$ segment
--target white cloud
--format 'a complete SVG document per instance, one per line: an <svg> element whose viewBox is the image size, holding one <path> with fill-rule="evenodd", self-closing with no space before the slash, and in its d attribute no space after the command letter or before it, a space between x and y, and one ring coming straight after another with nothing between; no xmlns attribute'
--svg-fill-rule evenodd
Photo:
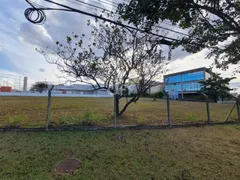
<svg viewBox="0 0 240 180"><path fill-rule="evenodd" d="M29 23L25 23L21 25L18 33L19 37L20 40L28 43L35 46L45 47L46 46L50 46L53 44L53 40L51 36L48 32L45 27L41 26L37 26Z"/></svg>
<svg viewBox="0 0 240 180"><path fill-rule="evenodd" d="M213 59L205 59L207 52L206 50L201 50L203 51L193 54L191 54L181 58L179 58L171 62L168 67L169 71L169 73L174 73L176 72L188 70L201 67L208 67L214 62Z"/></svg>

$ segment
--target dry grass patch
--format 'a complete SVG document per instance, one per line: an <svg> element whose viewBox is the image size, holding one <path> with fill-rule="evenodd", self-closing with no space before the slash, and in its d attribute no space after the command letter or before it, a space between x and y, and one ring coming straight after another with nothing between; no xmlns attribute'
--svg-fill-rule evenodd
<svg viewBox="0 0 240 180"><path fill-rule="evenodd" d="M112 126L113 122L113 98L83 98L61 97L52 97L51 118L51 126L74 125L87 125L85 124L100 126ZM0 97L0 126L41 127L45 125L47 102L47 97ZM122 117L118 118L118 125L167 125L167 108L165 100L158 100L153 102L152 99L142 98L137 102L131 104ZM171 116L173 124L192 123L207 121L205 103L197 102L192 102L170 101L171 109ZM211 113L211 119L214 121L224 121L232 106L232 104L220 104L210 103ZM230 120L237 120L237 115L236 110L234 110ZM124 106L126 99L122 99L120 102L120 109Z"/></svg>

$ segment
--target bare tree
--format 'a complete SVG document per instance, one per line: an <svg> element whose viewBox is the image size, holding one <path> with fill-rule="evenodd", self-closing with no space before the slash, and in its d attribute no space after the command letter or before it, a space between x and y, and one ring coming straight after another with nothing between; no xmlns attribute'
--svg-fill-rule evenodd
<svg viewBox="0 0 240 180"><path fill-rule="evenodd" d="M90 25L93 29L91 33L91 37L87 39L85 35L77 35L73 33L71 37L67 37L65 45L59 42L56 42L57 47L53 50L48 48L44 50L39 51L46 59L50 63L58 65L59 70L65 73L69 76L75 77L77 81L89 84L96 90L105 89L109 90L115 94L117 105L117 115L121 116L130 104L139 100L141 94L145 92L152 84L156 80L160 77L167 62L163 56L160 45L161 39L148 35L139 33L136 31L131 31L105 23L107 24L94 25ZM123 96L121 89L128 84L133 77L137 77L134 82L132 79L130 83L134 83L136 88L136 93L126 103L121 111L119 109L119 101Z"/></svg>

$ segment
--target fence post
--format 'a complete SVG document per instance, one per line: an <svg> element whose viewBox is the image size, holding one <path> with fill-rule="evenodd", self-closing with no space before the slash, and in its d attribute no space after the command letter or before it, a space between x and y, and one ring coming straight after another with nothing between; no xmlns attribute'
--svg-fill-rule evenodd
<svg viewBox="0 0 240 180"><path fill-rule="evenodd" d="M232 112L237 104L237 101L232 108L229 113L225 119L225 122L227 122ZM237 108L238 108L238 107L237 106Z"/></svg>
<svg viewBox="0 0 240 180"><path fill-rule="evenodd" d="M54 86L53 84L50 88L49 90L48 88L48 103L47 107L46 122L46 130L48 130L48 128L50 120L50 116L51 102L51 92L54 87Z"/></svg>
<svg viewBox="0 0 240 180"><path fill-rule="evenodd" d="M210 117L210 111L209 104L209 100L208 96L204 93L201 94L205 97L206 104L207 116L208 120L208 124L212 123L211 122Z"/></svg>
<svg viewBox="0 0 240 180"><path fill-rule="evenodd" d="M239 104L239 100L240 99L236 98L236 103L237 111L238 119L240 122L240 113Z"/></svg>
<svg viewBox="0 0 240 180"><path fill-rule="evenodd" d="M170 106L169 95L170 94L166 93L167 97L167 105L168 119L168 125L171 129L172 122L171 121L170 110Z"/></svg>
<svg viewBox="0 0 240 180"><path fill-rule="evenodd" d="M113 125L116 130L117 115L117 96L118 95L114 94L114 120Z"/></svg>

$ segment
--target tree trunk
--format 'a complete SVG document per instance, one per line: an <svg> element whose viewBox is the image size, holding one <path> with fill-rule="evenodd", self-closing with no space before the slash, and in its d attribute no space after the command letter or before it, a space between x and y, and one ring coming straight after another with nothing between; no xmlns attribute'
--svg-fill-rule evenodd
<svg viewBox="0 0 240 180"><path fill-rule="evenodd" d="M156 95L154 95L153 100L154 101L156 101Z"/></svg>
<svg viewBox="0 0 240 180"><path fill-rule="evenodd" d="M118 95L114 95L115 107L116 115L119 116L119 102L120 96Z"/></svg>
<svg viewBox="0 0 240 180"><path fill-rule="evenodd" d="M131 103L136 102L139 100L139 95L132 97L130 101L127 103L125 105L118 115L119 116L120 116L125 112L127 108Z"/></svg>

